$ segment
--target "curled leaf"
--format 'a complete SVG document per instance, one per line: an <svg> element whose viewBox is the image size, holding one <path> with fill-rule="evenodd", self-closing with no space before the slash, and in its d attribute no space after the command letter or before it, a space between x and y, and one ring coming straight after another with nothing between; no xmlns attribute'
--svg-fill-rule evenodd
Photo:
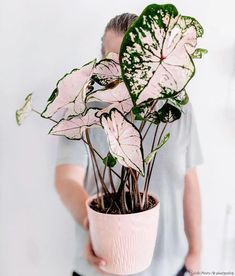
<svg viewBox="0 0 235 276"><path fill-rule="evenodd" d="M92 77L92 79L100 85L105 86L106 86L113 82L117 81L121 79L121 72L119 64L119 58L118 54L113 53L109 53L107 56L96 64Z"/></svg>
<svg viewBox="0 0 235 276"><path fill-rule="evenodd" d="M18 125L21 125L24 120L28 117L32 110L32 93L31 93L26 96L24 104L21 108L16 111L16 121Z"/></svg>
<svg viewBox="0 0 235 276"><path fill-rule="evenodd" d="M160 143L152 152L148 154L144 161L145 161L146 164L150 163L160 148L168 141L170 137L170 133L167 133L164 137L162 141Z"/></svg>
<svg viewBox="0 0 235 276"><path fill-rule="evenodd" d="M96 60L93 60L85 65L80 69L75 69L71 71L71 72L67 74L57 82L56 88L48 100L48 104L46 108L42 113L42 117L49 118L59 111L65 111L64 118L68 118L70 116L78 115L82 113L85 109L85 102L86 94L90 88L90 79L93 72Z"/></svg>
<svg viewBox="0 0 235 276"><path fill-rule="evenodd" d="M101 117L101 124L106 132L109 145L109 149L111 154L116 157L120 164L126 167L130 167L139 172L143 175L144 173L144 165L143 158L142 143L141 136L137 128L130 122L116 109L112 109L109 114L103 114Z"/></svg>
<svg viewBox="0 0 235 276"><path fill-rule="evenodd" d="M73 139L78 140L82 138L82 135L84 131L88 128L96 127L100 126L100 120L96 115L98 109L88 109L88 110L84 116L78 116L68 119L69 120L64 119L62 120L50 130L49 134L61 136L64 136L70 139Z"/></svg>

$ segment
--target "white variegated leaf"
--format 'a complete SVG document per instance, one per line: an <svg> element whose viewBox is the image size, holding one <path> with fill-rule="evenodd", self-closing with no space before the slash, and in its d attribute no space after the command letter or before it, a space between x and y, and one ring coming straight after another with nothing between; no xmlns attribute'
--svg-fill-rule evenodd
<svg viewBox="0 0 235 276"><path fill-rule="evenodd" d="M48 118L52 117L56 113L59 111L63 111L64 115L64 118L68 118L70 116L78 115L82 113L85 109L85 102L86 94L90 88L89 83L90 85L90 79L92 75L95 66L96 60L94 60L83 66L81 69L75 69L73 70L58 81L57 86L48 101L49 102L46 108L42 114L43 117Z"/></svg>
<svg viewBox="0 0 235 276"><path fill-rule="evenodd" d="M141 136L137 128L130 122L116 109L112 109L109 114L103 114L101 117L101 124L106 132L109 145L109 149L111 154L116 157L120 164L126 167L132 168L144 175L144 167L142 147L142 143Z"/></svg>
<svg viewBox="0 0 235 276"><path fill-rule="evenodd" d="M96 127L100 126L100 120L96 115L98 109L88 109L88 110L84 116L77 116L70 119L64 119L62 120L56 125L51 129L49 133L53 135L64 136L70 139L75 139L77 140L82 138L82 135L84 131L88 128Z"/></svg>
<svg viewBox="0 0 235 276"><path fill-rule="evenodd" d="M99 90L95 92L87 97L87 102L92 102L97 101L109 103L110 105L107 107L98 112L97 115L99 116L103 113L108 113L111 109L115 108L121 112L122 113L127 113L132 109L133 105L129 92L124 82L122 82L113 88L108 89L104 90Z"/></svg>
<svg viewBox="0 0 235 276"><path fill-rule="evenodd" d="M195 71L195 67L191 55L195 50L197 43L197 38L203 35L203 27L193 18L179 15L177 9L171 4L161 5L153 4L148 6L130 28L125 35L121 46L120 55L123 79L129 90L134 103L139 104L150 99L157 99L162 91L167 88L178 92L182 90L193 76Z"/></svg>

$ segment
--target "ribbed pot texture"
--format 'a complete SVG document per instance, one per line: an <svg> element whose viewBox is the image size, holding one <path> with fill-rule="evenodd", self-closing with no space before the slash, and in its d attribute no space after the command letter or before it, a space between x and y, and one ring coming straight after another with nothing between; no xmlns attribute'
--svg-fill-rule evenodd
<svg viewBox="0 0 235 276"><path fill-rule="evenodd" d="M158 202L156 206L146 211L130 214L122 214L120 215L100 213L90 208L89 204L96 196L96 195L89 197L86 202L86 205L88 213L90 236L93 248L96 255L102 258L106 261L106 265L101 269L104 271L111 274L124 275L138 273L148 268L151 263L154 251L156 241L159 217L160 203L157 197L151 194Z"/></svg>

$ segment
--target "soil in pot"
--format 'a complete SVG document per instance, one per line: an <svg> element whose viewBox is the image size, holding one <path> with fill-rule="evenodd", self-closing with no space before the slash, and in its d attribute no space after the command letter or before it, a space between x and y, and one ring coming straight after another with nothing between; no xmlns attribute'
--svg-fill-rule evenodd
<svg viewBox="0 0 235 276"><path fill-rule="evenodd" d="M136 206L138 207L133 208L133 193L131 196L130 192L125 192L126 204L126 210L127 211L123 212L123 202L122 197L117 197L117 194L113 193L106 195L103 196L104 205L104 209L101 208L99 202L100 198L98 199L96 198L91 201L90 206L92 209L96 211L101 213L114 214L121 214L136 213L144 211L151 209L157 205L158 203L154 197L150 195L148 195L148 201L147 199L148 204L145 204L143 209L141 210L139 205ZM141 200L143 196L143 193L140 193Z"/></svg>

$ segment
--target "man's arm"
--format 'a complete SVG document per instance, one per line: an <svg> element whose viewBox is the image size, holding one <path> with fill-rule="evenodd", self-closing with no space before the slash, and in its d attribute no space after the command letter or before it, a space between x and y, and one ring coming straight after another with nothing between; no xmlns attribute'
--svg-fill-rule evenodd
<svg viewBox="0 0 235 276"><path fill-rule="evenodd" d="M67 208L70 212L77 223L81 224L86 230L89 230L89 224L87 218L87 212L85 202L88 197L88 195L84 187L85 169L82 167L75 165L64 164L66 165L57 165L55 172L55 185L58 193L62 201ZM105 261L97 256L95 254L93 250L91 242L90 237L85 248L85 256L89 262L91 264L96 267L97 271L100 272L99 265L105 265Z"/></svg>
<svg viewBox="0 0 235 276"><path fill-rule="evenodd" d="M84 219L87 217L87 213L86 209L85 202L88 197L88 195L84 187L85 169L82 167L75 165L66 164L64 165L57 165L55 172L55 186L60 197L62 201L67 208L70 212L75 220L75 221L83 226Z"/></svg>
<svg viewBox="0 0 235 276"><path fill-rule="evenodd" d="M200 192L199 183L197 175L196 168L193 168L188 170L185 176L185 183L183 203L184 213L184 224L185 232L187 237L189 248L188 253L186 257L185 264L188 271L198 271L200 267L201 243L201 199Z"/></svg>

